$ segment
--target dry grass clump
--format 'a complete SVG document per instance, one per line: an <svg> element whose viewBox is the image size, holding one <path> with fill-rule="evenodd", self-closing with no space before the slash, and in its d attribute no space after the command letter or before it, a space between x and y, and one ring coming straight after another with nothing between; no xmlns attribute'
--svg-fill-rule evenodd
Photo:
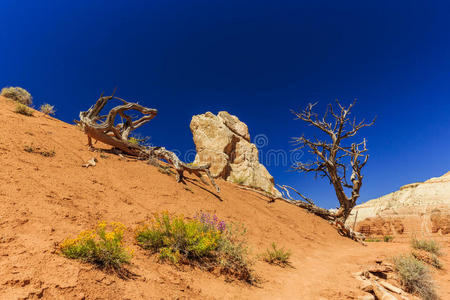
<svg viewBox="0 0 450 300"><path fill-rule="evenodd" d="M194 219L187 219L182 216L172 216L165 212L160 215L156 214L149 224L144 225L136 231L136 238L137 242L142 248L150 250L153 253L157 253L160 260L163 261L167 260L175 264L188 264L198 266L210 270L217 268L224 274L229 275L253 284L256 280L250 267L250 263L247 257L247 248L245 240L241 239L246 230L240 230L230 224L226 225L224 221L220 221L217 217L202 213L197 215Z"/></svg>
<svg viewBox="0 0 450 300"><path fill-rule="evenodd" d="M150 137L148 136L141 136L143 135L133 133L133 136L131 136L128 138L128 142L134 145L141 146L151 146L150 139Z"/></svg>
<svg viewBox="0 0 450 300"><path fill-rule="evenodd" d="M394 263L402 285L406 291L413 294L417 294L423 299L427 300L431 300L438 299L435 289L433 280L428 269L421 261L417 260L414 256L410 255L404 255L394 258Z"/></svg>
<svg viewBox="0 0 450 300"><path fill-rule="evenodd" d="M30 93L24 89L20 87L6 87L1 90L0 95L5 97L16 101L24 105L29 106L32 104L32 97Z"/></svg>
<svg viewBox="0 0 450 300"><path fill-rule="evenodd" d="M55 110L54 106L53 106L49 104L46 103L40 106L40 111L45 114L48 115L53 115L55 114Z"/></svg>
<svg viewBox="0 0 450 300"><path fill-rule="evenodd" d="M368 242L381 242L381 239L377 238L367 238L363 241Z"/></svg>
<svg viewBox="0 0 450 300"><path fill-rule="evenodd" d="M433 240L419 239L415 237L413 237L411 241L411 244L412 248L419 250L423 250L436 255L439 256L441 255L440 248L441 250L440 244Z"/></svg>
<svg viewBox="0 0 450 300"><path fill-rule="evenodd" d="M14 112L27 116L33 116L33 111L25 105L18 102L15 108Z"/></svg>
<svg viewBox="0 0 450 300"><path fill-rule="evenodd" d="M123 236L126 228L123 224L114 222L109 224L105 222L100 222L95 230L89 230L81 232L75 239L67 239L60 244L59 248L62 254L67 257L73 259L78 259L82 261L95 264L102 268L116 271L120 274L124 274L124 264L128 264L132 256L132 252L125 247L123 243Z"/></svg>
<svg viewBox="0 0 450 300"><path fill-rule="evenodd" d="M271 249L266 249L266 251L263 256L263 260L271 264L275 264L280 266L283 267L290 265L290 261L289 260L291 253L283 248L277 248L277 245L273 242L271 246Z"/></svg>
<svg viewBox="0 0 450 300"><path fill-rule="evenodd" d="M36 153L41 155L45 157L54 157L56 154L57 153L53 150L42 150L38 147L34 146L32 142L31 144L28 144L24 145L24 151L30 153Z"/></svg>
<svg viewBox="0 0 450 300"><path fill-rule="evenodd" d="M128 142L134 145L140 145L139 141L138 139L134 137L130 137L128 140Z"/></svg>
<svg viewBox="0 0 450 300"><path fill-rule="evenodd" d="M246 176L242 176L238 177L233 176L231 179L232 182L238 184L238 185L242 185L246 182L247 178Z"/></svg>
<svg viewBox="0 0 450 300"><path fill-rule="evenodd" d="M36 149L33 144L26 144L24 147L24 151L28 152L29 153L35 153L36 151Z"/></svg>
<svg viewBox="0 0 450 300"><path fill-rule="evenodd" d="M167 166L158 164L158 171L163 174L168 175L170 175L174 173L170 170L170 166Z"/></svg>

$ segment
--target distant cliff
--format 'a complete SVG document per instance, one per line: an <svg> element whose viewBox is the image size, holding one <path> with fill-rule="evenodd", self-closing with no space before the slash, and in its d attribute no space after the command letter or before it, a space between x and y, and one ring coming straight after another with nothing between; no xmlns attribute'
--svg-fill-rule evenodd
<svg viewBox="0 0 450 300"><path fill-rule="evenodd" d="M357 212L357 230L369 235L403 234L410 233L435 233L446 234L450 233L450 171L441 177L432 178L424 182L410 184L403 186L397 191L356 206L348 220L348 224L354 224Z"/></svg>

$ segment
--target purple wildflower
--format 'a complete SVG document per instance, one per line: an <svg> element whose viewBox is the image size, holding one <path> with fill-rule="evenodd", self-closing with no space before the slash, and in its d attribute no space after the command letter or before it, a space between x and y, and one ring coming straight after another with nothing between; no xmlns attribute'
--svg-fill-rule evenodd
<svg viewBox="0 0 450 300"><path fill-rule="evenodd" d="M199 220L202 224L206 225L206 227L217 230L222 232L226 229L226 225L225 221L221 221L215 214L212 216L207 213L201 212L196 214L195 219Z"/></svg>

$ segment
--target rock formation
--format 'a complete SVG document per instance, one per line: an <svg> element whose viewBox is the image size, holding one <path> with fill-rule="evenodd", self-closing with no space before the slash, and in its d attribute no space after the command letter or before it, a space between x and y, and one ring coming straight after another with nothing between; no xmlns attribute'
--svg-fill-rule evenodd
<svg viewBox="0 0 450 300"><path fill-rule="evenodd" d="M206 163L211 163L210 171L213 177L218 178L222 178L228 181L264 190L280 197L279 191L274 186L274 179L263 165L259 161L257 147L250 142L250 137L247 125L234 116L225 111L220 111L217 116L210 112L203 114L193 116L190 126L197 152L194 163L199 165Z"/></svg>
<svg viewBox="0 0 450 300"><path fill-rule="evenodd" d="M384 235L412 233L432 233L446 234L450 233L450 171L444 175L440 177L430 179L424 182L409 184L401 187L400 190L356 206L348 220L348 224L354 224L356 212L357 216L356 222L357 224L356 230L360 231L364 231L366 235Z"/></svg>

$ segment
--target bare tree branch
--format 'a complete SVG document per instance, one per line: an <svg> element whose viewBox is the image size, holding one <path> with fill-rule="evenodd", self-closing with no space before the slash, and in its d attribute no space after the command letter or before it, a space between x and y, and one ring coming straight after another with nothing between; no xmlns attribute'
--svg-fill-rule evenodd
<svg viewBox="0 0 450 300"><path fill-rule="evenodd" d="M317 103L308 104L305 109L301 112L292 111L297 118L318 129L327 136L327 140L310 139L303 136L294 138L294 143L299 146L294 150L306 149L315 157L315 161L311 163L296 162L292 168L301 172L311 172L320 177L327 177L333 186L335 193L340 205L339 209L334 213L329 213L333 218L345 222L360 195L359 192L362 185L363 176L361 172L362 168L366 165L369 155L367 154L366 139L358 143L352 143L345 145L346 139L353 137L363 128L374 125L375 119L368 123L363 120L357 123L356 118L350 119L351 110L356 103L356 99L349 106L344 106L336 99L337 110L330 103L321 119L313 110ZM315 205L311 202L305 200L311 200L292 188L300 197L310 205ZM292 200L287 190L288 186L279 186L285 191L285 195ZM346 194L345 189L350 190L350 195ZM349 181L346 174L351 174Z"/></svg>

